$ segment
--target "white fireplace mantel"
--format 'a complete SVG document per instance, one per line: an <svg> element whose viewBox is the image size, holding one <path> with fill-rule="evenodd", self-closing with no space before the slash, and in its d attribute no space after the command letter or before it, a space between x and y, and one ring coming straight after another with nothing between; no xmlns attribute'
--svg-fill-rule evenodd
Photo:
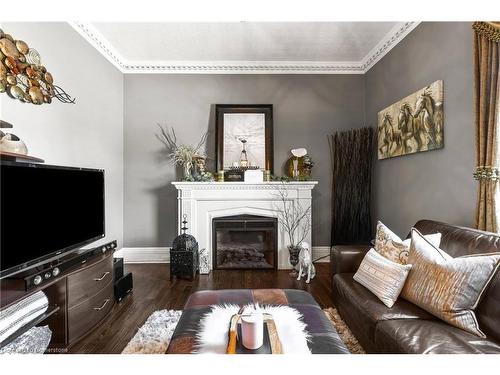
<svg viewBox="0 0 500 375"><path fill-rule="evenodd" d="M212 220L217 217L246 214L273 217L277 217L282 205L278 194L278 189L287 189L287 199L306 208L312 204L312 191L318 181L305 181L303 182L268 182L256 183L234 182L172 182L178 191L178 233L181 233L183 216L186 215L188 232L196 238L199 244L199 249L208 249L210 269L212 267ZM280 226L278 233L278 269L290 269L287 247L290 242ZM311 234L309 233L305 241L311 243ZM307 220L312 220L311 214Z"/></svg>

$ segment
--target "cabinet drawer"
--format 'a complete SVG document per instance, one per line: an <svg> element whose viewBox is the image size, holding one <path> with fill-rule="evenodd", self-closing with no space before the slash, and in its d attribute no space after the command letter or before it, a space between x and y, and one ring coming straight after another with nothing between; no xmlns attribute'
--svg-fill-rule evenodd
<svg viewBox="0 0 500 375"><path fill-rule="evenodd" d="M113 256L108 256L100 262L80 272L68 276L68 307L72 308L98 293L102 289L113 279Z"/></svg>
<svg viewBox="0 0 500 375"><path fill-rule="evenodd" d="M113 288L113 282L109 279L108 282L98 294L75 307L68 310L69 341L72 342L86 333L107 315L114 303Z"/></svg>

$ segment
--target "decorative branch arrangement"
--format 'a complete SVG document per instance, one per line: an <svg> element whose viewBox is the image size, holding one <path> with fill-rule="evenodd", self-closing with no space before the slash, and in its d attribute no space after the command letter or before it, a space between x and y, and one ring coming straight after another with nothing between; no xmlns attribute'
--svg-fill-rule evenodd
<svg viewBox="0 0 500 375"><path fill-rule="evenodd" d="M332 185L332 216L331 245L370 243L371 238L371 176L374 153L374 135L373 128L369 127L338 132L328 137L330 148L333 180Z"/></svg>
<svg viewBox="0 0 500 375"><path fill-rule="evenodd" d="M299 204L288 199L288 190L281 186L276 188L277 192L276 194L281 203L281 207L278 210L278 223L287 234L291 248L299 248L300 243L304 241L308 235L311 229L311 222L310 218L311 212L311 207L310 205L306 208Z"/></svg>
<svg viewBox="0 0 500 375"><path fill-rule="evenodd" d="M160 134L155 134L158 140L163 143L168 153L168 157L173 165L181 165L184 169L184 179L188 180L192 180L191 171L196 164L199 164L200 159L206 159L206 153L205 146L209 132L204 133L196 146L183 144L179 144L173 127L167 128L157 124L160 130ZM202 171L201 179L210 180L212 177L210 173L203 170Z"/></svg>
<svg viewBox="0 0 500 375"><path fill-rule="evenodd" d="M75 99L68 94L60 87L54 84L53 77L41 63L41 59L39 54L35 49L31 48L22 40L15 40L11 35L4 33L0 28L0 93L5 92L13 99L17 99L23 102L39 105L46 103L51 103L53 98L57 99L64 103L75 103Z"/></svg>

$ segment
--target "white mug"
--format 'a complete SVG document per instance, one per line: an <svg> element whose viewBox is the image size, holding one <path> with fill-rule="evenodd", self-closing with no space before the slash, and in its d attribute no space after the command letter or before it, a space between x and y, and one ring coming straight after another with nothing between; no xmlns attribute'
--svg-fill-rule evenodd
<svg viewBox="0 0 500 375"><path fill-rule="evenodd" d="M248 315L243 315L241 318L241 323L242 343L245 348L253 350L260 348L263 344L263 314L260 312L253 312Z"/></svg>

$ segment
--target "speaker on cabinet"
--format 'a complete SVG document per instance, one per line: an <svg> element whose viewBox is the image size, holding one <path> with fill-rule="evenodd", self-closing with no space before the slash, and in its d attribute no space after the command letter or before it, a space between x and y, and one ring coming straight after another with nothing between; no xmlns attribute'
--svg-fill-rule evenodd
<svg viewBox="0 0 500 375"><path fill-rule="evenodd" d="M132 273L128 273L116 281L114 287L115 299L119 302L131 292L133 288L133 284Z"/></svg>
<svg viewBox="0 0 500 375"><path fill-rule="evenodd" d="M115 282L122 278L124 274L124 262L123 258L114 258L114 280Z"/></svg>

